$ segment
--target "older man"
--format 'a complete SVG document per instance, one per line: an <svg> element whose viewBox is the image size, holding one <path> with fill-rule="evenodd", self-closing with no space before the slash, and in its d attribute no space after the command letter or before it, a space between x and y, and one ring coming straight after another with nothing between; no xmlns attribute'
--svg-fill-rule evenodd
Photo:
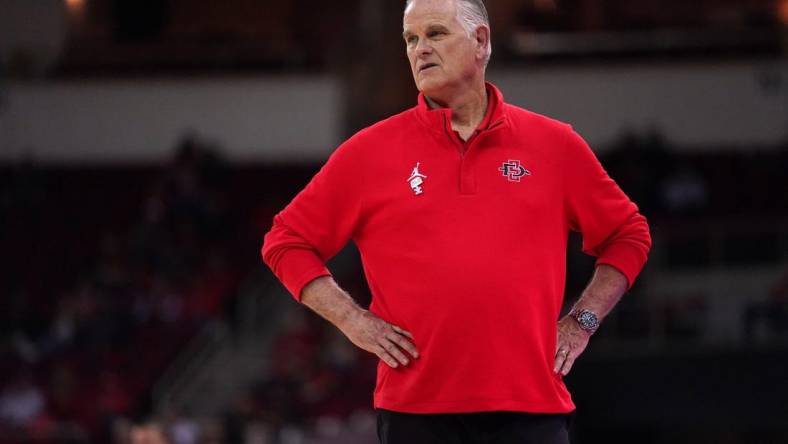
<svg viewBox="0 0 788 444"><path fill-rule="evenodd" d="M505 103L501 92L485 80L485 70L491 51L487 13L481 0L412 0L406 3L403 35L413 76L420 93L417 106L362 130L341 145L303 191L276 217L263 245L263 258L295 298L337 326L355 345L380 357L374 403L379 413L379 435L382 443L568 443L567 416L575 407L562 380L587 345L589 338L634 280L645 262L651 241L644 216L607 175L585 142L565 124ZM324 264L351 239L357 243L373 298L369 311L362 309L334 282ZM571 229L583 232L583 251L598 257L594 276L568 316L558 320L564 297L566 237Z"/></svg>

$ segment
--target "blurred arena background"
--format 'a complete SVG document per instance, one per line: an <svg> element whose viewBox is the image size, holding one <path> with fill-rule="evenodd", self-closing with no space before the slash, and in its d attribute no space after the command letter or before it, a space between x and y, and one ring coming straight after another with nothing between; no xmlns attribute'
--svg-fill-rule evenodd
<svg viewBox="0 0 788 444"><path fill-rule="evenodd" d="M305 184L339 142L362 127L415 104L415 93L400 36L403 1L365 0L310 1L226 0L0 0L0 443L375 443L375 420L371 405L375 358L357 350L332 327L296 305L260 261L259 248L273 216ZM788 443L788 0L489 0L494 50L488 76L512 103L571 123L590 143L613 177L638 204L651 223L654 247L643 276L602 327L567 380L578 406L575 443ZM370 298L352 245L331 262L338 281L363 303ZM578 236L569 245L567 299L574 300L590 276L593 260L580 254Z"/></svg>

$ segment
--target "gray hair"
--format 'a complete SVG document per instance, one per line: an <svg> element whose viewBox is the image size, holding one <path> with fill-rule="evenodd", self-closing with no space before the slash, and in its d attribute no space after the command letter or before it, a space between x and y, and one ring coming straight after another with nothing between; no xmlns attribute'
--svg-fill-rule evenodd
<svg viewBox="0 0 788 444"><path fill-rule="evenodd" d="M454 0L457 11L457 20L466 33L469 38L473 37L473 34L479 26L485 26L489 29L490 27L488 14L485 6L483 0ZM484 61L485 67L489 61L492 51L489 35L485 50ZM414 0L406 0L406 9L412 4Z"/></svg>

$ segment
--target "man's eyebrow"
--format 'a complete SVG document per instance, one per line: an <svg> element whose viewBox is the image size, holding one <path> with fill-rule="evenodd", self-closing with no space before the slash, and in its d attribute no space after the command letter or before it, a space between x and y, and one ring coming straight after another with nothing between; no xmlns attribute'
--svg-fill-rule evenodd
<svg viewBox="0 0 788 444"><path fill-rule="evenodd" d="M433 31L437 30L444 31L448 31L448 27L440 23L439 23L428 24L427 29L429 31ZM409 30L405 30L402 34L403 38L406 38L410 36L415 35Z"/></svg>
<svg viewBox="0 0 788 444"><path fill-rule="evenodd" d="M438 23L433 23L435 24L431 24L426 28L429 30L448 30L448 27L447 27L442 24Z"/></svg>

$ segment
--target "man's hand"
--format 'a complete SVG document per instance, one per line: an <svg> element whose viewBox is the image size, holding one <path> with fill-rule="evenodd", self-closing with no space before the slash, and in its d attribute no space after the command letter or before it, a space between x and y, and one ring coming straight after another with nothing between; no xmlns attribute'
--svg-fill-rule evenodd
<svg viewBox="0 0 788 444"><path fill-rule="evenodd" d="M606 317L628 288L628 282L625 275L610 265L600 264L596 268L592 278L574 308L587 309L595 313L600 322ZM558 323L557 342L554 369L554 373L560 373L564 376L568 374L577 358L582 354L588 344L591 334L581 328L577 321L569 316L565 316Z"/></svg>
<svg viewBox="0 0 788 444"><path fill-rule="evenodd" d="M565 376L568 374L577 358L582 354L588 344L591 334L580 327L576 320L567 315L558 322L557 337L557 342L554 367L554 373L559 373Z"/></svg>
<svg viewBox="0 0 788 444"><path fill-rule="evenodd" d="M301 295L301 302L306 305L336 326L357 346L380 357L385 363L394 368L400 365L408 365L410 360L402 351L406 351L414 358L418 358L419 354L412 342L412 334L399 327L388 323L358 306L353 299L336 284L331 276L321 276L308 283L303 289Z"/></svg>
<svg viewBox="0 0 788 444"><path fill-rule="evenodd" d="M376 355L392 368L396 368L400 365L408 365L410 361L403 350L415 358L419 357L418 351L412 342L412 335L399 327L388 323L366 310L359 310L353 312L347 319L338 326L345 335L358 347Z"/></svg>

